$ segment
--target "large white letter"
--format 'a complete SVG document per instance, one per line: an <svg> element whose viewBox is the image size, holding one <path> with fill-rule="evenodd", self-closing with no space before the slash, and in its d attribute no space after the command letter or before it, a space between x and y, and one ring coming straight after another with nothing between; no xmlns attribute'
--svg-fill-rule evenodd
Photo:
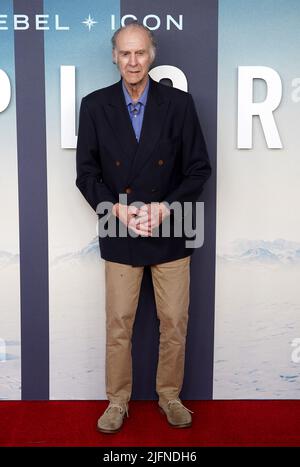
<svg viewBox="0 0 300 467"><path fill-rule="evenodd" d="M0 69L0 112L3 112L8 106L10 102L11 98L11 88L10 81L8 76L4 71Z"/></svg>
<svg viewBox="0 0 300 467"><path fill-rule="evenodd" d="M130 18L134 20L137 20L137 17L133 15L129 14L128 15L124 15L121 19L121 26L124 27L126 23L125 24L126 19Z"/></svg>
<svg viewBox="0 0 300 467"><path fill-rule="evenodd" d="M147 27L151 30L154 30L159 28L161 23L160 18L156 15L148 14L150 15L145 16L143 20L143 25ZM149 26L147 23L147 22L149 18L151 18L155 19L156 23L157 24L153 26Z"/></svg>
<svg viewBox="0 0 300 467"><path fill-rule="evenodd" d="M282 95L282 83L279 75L273 68L262 66L238 66L238 148L247 149L252 148L252 138L253 116L258 115L260 119L268 148L283 148L274 117L273 112L280 103ZM267 90L267 94L266 98L263 102L253 103L253 83L254 79L262 79L266 82Z"/></svg>
<svg viewBox="0 0 300 467"><path fill-rule="evenodd" d="M6 25L7 21L7 15L0 15L0 25L2 24L5 24ZM8 27L6 26L1 26L0 27L0 30L8 30Z"/></svg>
<svg viewBox="0 0 300 467"><path fill-rule="evenodd" d="M48 20L49 16L48 14L39 14L35 16L36 20L36 30L49 30L49 26L44 26L48 24Z"/></svg>
<svg viewBox="0 0 300 467"><path fill-rule="evenodd" d="M115 15L111 15L111 29L114 30L116 29L115 24Z"/></svg>
<svg viewBox="0 0 300 467"><path fill-rule="evenodd" d="M27 15L14 15L14 29L17 30L25 30L29 29L29 19ZM19 26L22 25L24 26Z"/></svg>
<svg viewBox="0 0 300 467"><path fill-rule="evenodd" d="M181 13L179 16L179 22L175 21L175 20L172 16L168 14L167 17L167 28L165 29L170 30L171 28L171 23L172 23L178 28L176 29L182 30L183 28L183 16Z"/></svg>
<svg viewBox="0 0 300 467"><path fill-rule="evenodd" d="M76 116L75 93L75 66L61 66L61 148L75 148L77 143L76 130Z"/></svg>
<svg viewBox="0 0 300 467"><path fill-rule="evenodd" d="M60 18L58 14L56 14L55 17L55 29L58 30L68 30L71 28L68 26L60 26Z"/></svg>
<svg viewBox="0 0 300 467"><path fill-rule="evenodd" d="M166 65L160 65L150 70L149 74L154 80L158 82L162 79L166 78L171 80L173 84L173 87L187 92L188 88L187 78L183 72L178 68L174 66Z"/></svg>

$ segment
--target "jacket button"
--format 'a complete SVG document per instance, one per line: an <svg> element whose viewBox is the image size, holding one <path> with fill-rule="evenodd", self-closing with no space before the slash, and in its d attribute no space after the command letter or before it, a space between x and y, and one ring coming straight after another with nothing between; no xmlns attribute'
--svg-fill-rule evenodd
<svg viewBox="0 0 300 467"><path fill-rule="evenodd" d="M121 164L122 163L118 160L115 161L116 166L120 166Z"/></svg>
<svg viewBox="0 0 300 467"><path fill-rule="evenodd" d="M160 159L159 161L158 159L158 165L161 166L164 164L164 160Z"/></svg>
<svg viewBox="0 0 300 467"><path fill-rule="evenodd" d="M125 190L126 193L129 194L133 191L132 190L130 187L127 187Z"/></svg>

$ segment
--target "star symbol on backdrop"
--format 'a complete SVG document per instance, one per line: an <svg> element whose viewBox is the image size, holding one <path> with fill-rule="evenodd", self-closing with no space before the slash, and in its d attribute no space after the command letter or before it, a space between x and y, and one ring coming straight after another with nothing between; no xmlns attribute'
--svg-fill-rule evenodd
<svg viewBox="0 0 300 467"><path fill-rule="evenodd" d="M89 13L88 19L87 17L84 22L83 20L82 23L83 24L87 27L88 27L90 33L92 27L94 27L94 25L98 23L98 22L93 19Z"/></svg>

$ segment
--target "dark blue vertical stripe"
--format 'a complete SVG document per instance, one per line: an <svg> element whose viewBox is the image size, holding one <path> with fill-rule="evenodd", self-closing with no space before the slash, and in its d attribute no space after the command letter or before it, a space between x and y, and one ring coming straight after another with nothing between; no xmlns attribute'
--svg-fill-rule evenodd
<svg viewBox="0 0 300 467"><path fill-rule="evenodd" d="M204 246L193 254L191 269L191 301L186 356L185 380L181 396L185 399L211 399L213 395L213 374L215 283L216 219L216 162L217 140L217 70L218 48L218 0L167 0L152 3L147 0L121 0L121 15L134 14L141 22L148 13L158 15L161 20L161 26L159 30L154 31L158 42L158 53L155 65L172 65L182 69L188 78L189 90L194 98L207 144L213 172L200 199L205 202L205 239ZM134 374L132 399L156 399L155 386L155 378L157 358L158 328L150 272L146 270L143 280L133 339L133 370ZM176 18L183 13L183 32L173 28L166 30L166 14L170 14Z"/></svg>
<svg viewBox="0 0 300 467"><path fill-rule="evenodd" d="M47 198L46 143L45 100L44 52L44 40L43 31L36 31L34 25L34 14L43 14L43 0L33 0L26 2L19 0L14 0L14 13L28 15L31 28L25 31L15 30L15 59L17 126L19 197L20 260L21 308L21 358L22 400L40 400L49 399L49 318L48 295L48 245Z"/></svg>

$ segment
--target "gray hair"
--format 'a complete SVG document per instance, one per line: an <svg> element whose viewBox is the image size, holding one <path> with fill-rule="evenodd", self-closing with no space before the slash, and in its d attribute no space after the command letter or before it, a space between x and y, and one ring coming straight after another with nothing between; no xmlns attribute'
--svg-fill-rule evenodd
<svg viewBox="0 0 300 467"><path fill-rule="evenodd" d="M151 45L151 49L152 61L154 61L156 53L157 44L153 33L150 29L143 24L136 20L132 20L132 21L117 29L114 33L111 39L112 46L113 50L116 49L116 43L117 37L120 32L125 29L132 28L132 27L139 28L143 30L147 33L150 40Z"/></svg>

